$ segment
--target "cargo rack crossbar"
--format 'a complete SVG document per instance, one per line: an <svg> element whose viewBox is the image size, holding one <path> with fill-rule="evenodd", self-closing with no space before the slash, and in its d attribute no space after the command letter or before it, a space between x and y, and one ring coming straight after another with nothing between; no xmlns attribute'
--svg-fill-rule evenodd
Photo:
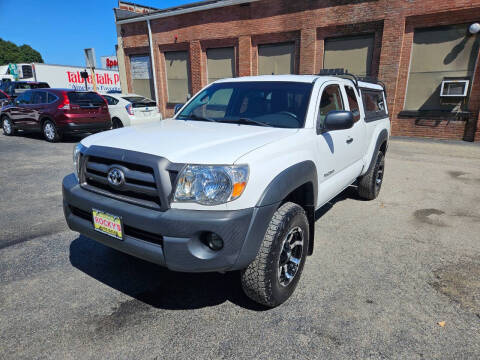
<svg viewBox="0 0 480 360"><path fill-rule="evenodd" d="M344 78L352 81L357 89L359 88L359 81L373 84L380 85L385 91L386 87L384 83L376 78L369 76L361 77L353 74L342 68L338 68L334 69L321 69L318 75L321 76L334 76Z"/></svg>

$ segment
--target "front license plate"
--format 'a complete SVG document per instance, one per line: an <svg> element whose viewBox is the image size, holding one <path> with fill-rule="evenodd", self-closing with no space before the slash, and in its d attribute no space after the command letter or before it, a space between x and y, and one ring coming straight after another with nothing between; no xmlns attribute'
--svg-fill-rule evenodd
<svg viewBox="0 0 480 360"><path fill-rule="evenodd" d="M97 231L111 236L119 240L123 240L123 229L122 224L121 217L103 212L103 211L92 209L92 212L94 228Z"/></svg>

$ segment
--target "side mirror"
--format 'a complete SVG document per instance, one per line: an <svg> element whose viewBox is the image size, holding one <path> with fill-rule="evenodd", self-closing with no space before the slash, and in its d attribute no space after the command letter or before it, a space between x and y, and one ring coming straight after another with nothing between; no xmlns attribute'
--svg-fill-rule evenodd
<svg viewBox="0 0 480 360"><path fill-rule="evenodd" d="M354 118L353 113L349 111L337 110L333 110L328 113L325 119L323 130L326 131L331 131L348 129L353 127L354 122Z"/></svg>
<svg viewBox="0 0 480 360"><path fill-rule="evenodd" d="M180 109L185 105L183 104L176 104L174 108L174 114L177 114Z"/></svg>

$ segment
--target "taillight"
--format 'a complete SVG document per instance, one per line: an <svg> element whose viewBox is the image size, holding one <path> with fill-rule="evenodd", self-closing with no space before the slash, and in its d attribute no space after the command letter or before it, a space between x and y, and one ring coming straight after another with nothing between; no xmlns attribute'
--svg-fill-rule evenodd
<svg viewBox="0 0 480 360"><path fill-rule="evenodd" d="M132 104L129 104L125 106L126 110L129 115L134 115Z"/></svg>
<svg viewBox="0 0 480 360"><path fill-rule="evenodd" d="M63 93L63 99L61 103L59 104L58 109L69 110L71 109L70 104L69 98L68 97L66 93Z"/></svg>

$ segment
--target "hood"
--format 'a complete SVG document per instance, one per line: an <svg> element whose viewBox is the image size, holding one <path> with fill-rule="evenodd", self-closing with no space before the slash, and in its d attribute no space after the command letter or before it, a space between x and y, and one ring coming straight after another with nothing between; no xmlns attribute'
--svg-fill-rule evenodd
<svg viewBox="0 0 480 360"><path fill-rule="evenodd" d="M93 145L117 148L146 153L164 157L172 162L181 163L210 164L232 164L242 156L249 152L265 145L296 133L299 129L287 129L249 125L244 125L198 121L187 121L170 119L154 123L117 129L96 134L83 139L81 143L87 147Z"/></svg>

